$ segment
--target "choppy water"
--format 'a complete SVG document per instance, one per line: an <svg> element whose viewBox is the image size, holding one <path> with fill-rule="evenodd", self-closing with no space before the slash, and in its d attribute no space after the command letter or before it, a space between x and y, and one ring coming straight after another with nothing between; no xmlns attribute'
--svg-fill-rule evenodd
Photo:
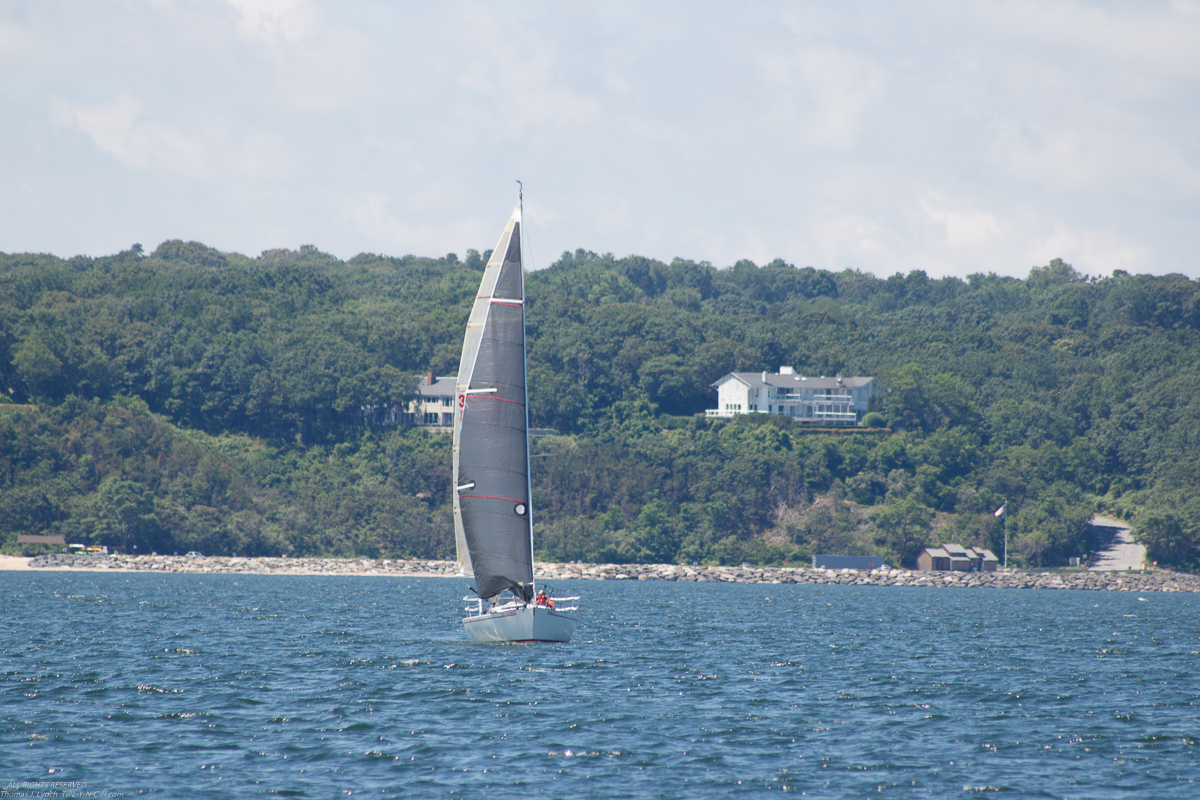
<svg viewBox="0 0 1200 800"><path fill-rule="evenodd" d="M368 795L427 797L658 797L755 796L797 791L816 796L976 796L1195 798L1200 794L1197 752L1200 632L1200 596L1132 593L581 581L552 589L585 595L581 627L572 644L499 646L468 644L458 622L465 581L443 579L39 573L0 573L0 780L86 781L86 791L177 797L276 794L297 797Z"/></svg>

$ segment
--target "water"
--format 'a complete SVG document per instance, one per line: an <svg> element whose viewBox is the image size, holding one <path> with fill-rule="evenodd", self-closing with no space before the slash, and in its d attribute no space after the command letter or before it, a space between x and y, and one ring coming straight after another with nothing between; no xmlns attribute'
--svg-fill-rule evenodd
<svg viewBox="0 0 1200 800"><path fill-rule="evenodd" d="M0 572L0 780L86 781L86 791L173 797L334 796L488 797L752 797L794 792L817 796L972 796L1196 798L1196 756L1200 596L1176 594L624 582L560 583L554 592L584 594L583 624L570 645L472 645L458 623L465 581L450 579Z"/></svg>

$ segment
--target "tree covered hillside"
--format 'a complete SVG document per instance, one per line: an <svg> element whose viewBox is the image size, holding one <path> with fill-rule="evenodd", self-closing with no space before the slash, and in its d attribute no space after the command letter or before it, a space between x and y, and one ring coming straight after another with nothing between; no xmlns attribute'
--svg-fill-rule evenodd
<svg viewBox="0 0 1200 800"><path fill-rule="evenodd" d="M1088 278L1057 260L1021 280L988 275L932 280L920 271L888 278L744 261L726 269L679 259L668 263L578 251L528 277L531 403L535 424L557 432L534 443L538 547L549 558L630 561L783 561L821 552L874 552L908 565L925 544L952 540L1000 549L1003 531L991 511L1008 501L1011 562L1052 566L1091 549L1084 522L1098 508L1127 516L1160 563L1200 567L1200 286L1180 275ZM0 538L11 549L18 533L63 532L69 540L134 545L140 550L436 556L449 554L449 437L420 430L364 427L359 408L411 397L419 373L454 374L464 325L486 253L438 259L360 255L344 263L312 247L267 251L256 259L171 240L147 256L139 246L104 258L0 255L0 384L11 402L0 401ZM731 371L776 371L782 364L811 375L875 375L889 391L880 410L891 430L822 433L758 415L720 423L695 416L717 400L709 384Z"/></svg>

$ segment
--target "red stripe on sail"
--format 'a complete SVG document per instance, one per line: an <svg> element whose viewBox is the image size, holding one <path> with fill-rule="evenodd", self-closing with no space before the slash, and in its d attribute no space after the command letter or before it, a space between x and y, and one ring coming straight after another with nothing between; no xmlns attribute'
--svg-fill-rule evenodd
<svg viewBox="0 0 1200 800"><path fill-rule="evenodd" d="M517 401L499 397L489 393L490 394L471 394L470 397L472 400L479 399L494 399L515 404L524 406L524 403Z"/></svg>
<svg viewBox="0 0 1200 800"><path fill-rule="evenodd" d="M523 503L526 501L511 498L496 496L491 496L472 494L461 494L460 492L459 497L465 497L487 499L492 499L503 500L515 503Z"/></svg>

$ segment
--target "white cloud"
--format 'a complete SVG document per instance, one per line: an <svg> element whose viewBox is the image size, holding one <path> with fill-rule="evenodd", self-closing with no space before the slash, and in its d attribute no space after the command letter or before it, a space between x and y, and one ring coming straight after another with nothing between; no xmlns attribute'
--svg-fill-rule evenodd
<svg viewBox="0 0 1200 800"><path fill-rule="evenodd" d="M225 0L238 14L237 30L243 37L264 42L269 45L284 44L297 44L313 36L321 27L321 13L319 7L309 0Z"/></svg>
<svg viewBox="0 0 1200 800"><path fill-rule="evenodd" d="M995 214L972 206L968 203L952 201L943 194L932 190L926 190L918 198L917 202L927 221L933 224L939 233L940 245L952 250L994 247L1010 235L1009 227Z"/></svg>
<svg viewBox="0 0 1200 800"><path fill-rule="evenodd" d="M831 47L809 47L796 52L778 52L761 58L760 63L771 85L772 107L767 116L768 124L779 123L791 125L805 144L839 148L851 147L857 137L864 113L872 102L880 96L885 83L885 73L866 59Z"/></svg>
<svg viewBox="0 0 1200 800"><path fill-rule="evenodd" d="M1007 37L1023 50L1034 42L1052 49L1045 54L1056 58L1065 49L1081 51L1085 57L1120 61L1122 69L1149 70L1160 75L1200 79L1200 16L1194 3L1146 3L1116 4L1108 7L1074 2L1034 2L1030 0L1006 0L973 4L965 8L975 14L985 30Z"/></svg>
<svg viewBox="0 0 1200 800"><path fill-rule="evenodd" d="M446 243L489 242L502 228L505 220L493 221L490 229L471 218L440 225L429 222L429 215L421 213L423 206L416 204L416 211L409 211L406 219L399 218L391 209L393 202L387 193L371 192L349 198L343 203L342 218L370 239L372 243L385 248L392 254L440 255L459 249L457 244L448 247ZM464 251L458 250L460 257Z"/></svg>
<svg viewBox="0 0 1200 800"><path fill-rule="evenodd" d="M1118 268L1133 273L1142 272L1153 269L1156 265L1151 251L1143 245L1130 241L1110 231L1081 229L1070 225L1060 223L1054 225L1052 231L1034 243L1025 253L1030 266L1047 264L1054 258L1061 258L1072 265L1080 272L1091 275L1108 275Z"/></svg>
<svg viewBox="0 0 1200 800"><path fill-rule="evenodd" d="M880 221L863 215L838 210L819 215L807 228L815 246L800 259L802 263L826 269L863 268L878 263L881 256L895 256L898 244L894 231ZM894 261L886 266L884 272L893 272L901 267L900 262Z"/></svg>
<svg viewBox="0 0 1200 800"><path fill-rule="evenodd" d="M803 4L774 0L736 7L714 3L594 4L516 0L503 6L470 0L425 4L363 0L134 0L105 4L0 1L0 97L6 116L0 131L0 248L95 253L139 239L210 236L220 247L250 252L307 241L346 257L361 251L436 253L491 246L521 177L529 190L528 220L541 263L574 248L729 264L741 257L888 273L918 269L957 275L982 269L1018 275L1053 257L1161 271L1200 270L1192 255L1200 245L1200 153L1193 133L1200 128L1200 17L1196 3L1092 4L1063 0L931 4Z"/></svg>
<svg viewBox="0 0 1200 800"><path fill-rule="evenodd" d="M35 55L44 48L45 43L38 36L19 26L6 24L0 19L0 60L12 60L26 58Z"/></svg>
<svg viewBox="0 0 1200 800"><path fill-rule="evenodd" d="M597 120L602 113L592 93L567 86L573 76L567 67L559 41L537 35L538 31L522 27L511 14L497 11L501 6L469 4L452 15L456 24L451 52L445 67L454 86L466 94L458 97L459 102L468 101L477 113L485 111L475 122L518 135L537 126L554 125L576 125Z"/></svg>
<svg viewBox="0 0 1200 800"><path fill-rule="evenodd" d="M1101 57L1064 61L1061 50L1035 55L998 50L993 43L982 57L988 64L984 70L977 61L972 80L958 87L960 96L979 91L983 101L969 98L990 139L987 160L1018 180L1057 191L1117 192L1143 196L1161 194L1164 190L1194 192L1200 189L1200 159L1191 141L1174 121L1191 115L1178 107L1172 99L1178 93L1194 90L1194 80L1181 81L1131 69L1127 63Z"/></svg>
<svg viewBox="0 0 1200 800"><path fill-rule="evenodd" d="M211 171L204 159L204 145L198 137L183 134L149 118L138 102L127 95L123 95L106 104L71 104L61 100L51 101L51 116L58 124L77 128L87 134L99 150L112 156L125 165L139 169L159 170L200 178L211 177Z"/></svg>
<svg viewBox="0 0 1200 800"><path fill-rule="evenodd" d="M373 36L379 31L363 31L332 20L315 0L224 0L236 12L236 32L261 61L265 73L256 75L257 80L270 86L269 99L274 105L281 102L306 113L319 113L348 108L362 103L379 92L378 66L371 63L379 51Z"/></svg>
<svg viewBox="0 0 1200 800"><path fill-rule="evenodd" d="M1020 124L999 124L990 156L1020 180L1058 190L1117 191L1136 196L1156 196L1168 189L1193 194L1200 192L1200 161L1192 143L1175 139L1175 131L1164 131L1144 118L1114 119L1118 114L1075 114L1069 109L1060 117L1042 117L1032 109L1022 116Z"/></svg>

